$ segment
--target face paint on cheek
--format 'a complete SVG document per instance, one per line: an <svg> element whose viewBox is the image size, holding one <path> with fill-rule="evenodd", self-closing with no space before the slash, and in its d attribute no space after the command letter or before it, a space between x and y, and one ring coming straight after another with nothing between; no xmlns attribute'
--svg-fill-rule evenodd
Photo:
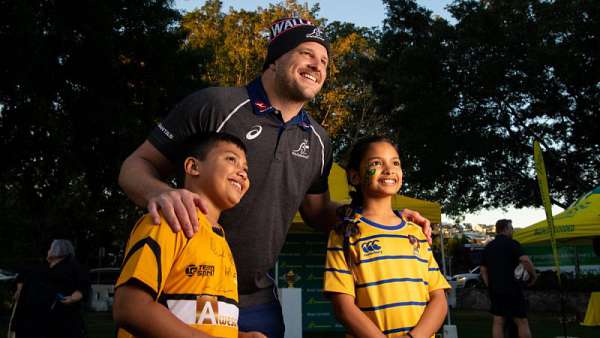
<svg viewBox="0 0 600 338"><path fill-rule="evenodd" d="M373 177L376 173L376 169L375 169L373 164L371 164L367 166L367 169L365 173L364 184L367 185L369 184L371 177Z"/></svg>

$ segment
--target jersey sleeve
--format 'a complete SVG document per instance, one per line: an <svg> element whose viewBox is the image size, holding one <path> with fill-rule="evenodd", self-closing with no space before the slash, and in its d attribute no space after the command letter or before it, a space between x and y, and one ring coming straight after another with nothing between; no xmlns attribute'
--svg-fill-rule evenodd
<svg viewBox="0 0 600 338"><path fill-rule="evenodd" d="M186 240L181 232L173 233L169 226L163 219L160 225L153 225L151 221L150 216L146 215L136 225L133 230L128 241L125 256L120 275L114 287L118 287L134 279L146 286L154 292L154 297L161 293L164 286L164 282L170 272L174 262L184 248Z"/></svg>
<svg viewBox="0 0 600 338"><path fill-rule="evenodd" d="M447 289L451 288L446 279L443 275L434 257L430 246L425 241L425 249L427 253L428 267L428 276L427 280L428 284L428 290L429 292L440 289Z"/></svg>
<svg viewBox="0 0 600 338"><path fill-rule="evenodd" d="M331 144L329 137L325 135L324 144L324 164L323 171L312 183L307 192L307 194L321 194L328 191L328 179L331 169L333 162L333 154Z"/></svg>
<svg viewBox="0 0 600 338"><path fill-rule="evenodd" d="M344 293L355 297L355 290L353 274L348 266L343 250L343 236L331 230L329 237L327 248L326 260L324 276L324 292Z"/></svg>
<svg viewBox="0 0 600 338"><path fill-rule="evenodd" d="M182 144L186 143L187 138L195 134L202 132L210 131L210 119L214 112L215 108L214 100L209 91L205 89L196 92L186 97L173 108L169 113L151 132L148 137L148 141L154 146L166 157L173 162L177 160Z"/></svg>

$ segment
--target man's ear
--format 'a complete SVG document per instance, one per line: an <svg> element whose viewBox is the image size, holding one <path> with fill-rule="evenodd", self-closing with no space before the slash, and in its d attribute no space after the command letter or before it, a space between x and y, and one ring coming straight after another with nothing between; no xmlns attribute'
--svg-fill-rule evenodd
<svg viewBox="0 0 600 338"><path fill-rule="evenodd" d="M192 176L196 176L200 175L200 171L199 164L197 159L193 157L187 157L184 162L184 170L186 174Z"/></svg>
<svg viewBox="0 0 600 338"><path fill-rule="evenodd" d="M349 183L353 186L359 186L360 184L360 177L358 171L357 171L353 169L349 169L348 172L348 177Z"/></svg>

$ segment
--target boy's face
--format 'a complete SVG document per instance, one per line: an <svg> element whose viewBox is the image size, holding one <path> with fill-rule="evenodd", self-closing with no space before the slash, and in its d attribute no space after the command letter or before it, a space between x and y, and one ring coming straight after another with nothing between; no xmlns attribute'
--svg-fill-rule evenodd
<svg viewBox="0 0 600 338"><path fill-rule="evenodd" d="M220 141L211 149L203 161L190 157L186 161L185 167L186 173L186 183L189 183L189 189L194 192L194 190L199 190L217 207L222 210L228 209L236 205L248 190L250 185L247 173L248 169L246 157L244 151L234 144L228 142Z"/></svg>

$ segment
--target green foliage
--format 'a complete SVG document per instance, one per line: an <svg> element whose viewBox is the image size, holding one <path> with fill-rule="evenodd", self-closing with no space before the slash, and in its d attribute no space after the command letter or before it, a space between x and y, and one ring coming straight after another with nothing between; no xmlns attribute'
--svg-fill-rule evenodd
<svg viewBox="0 0 600 338"><path fill-rule="evenodd" d="M388 10L379 51L379 67L372 79L382 112L388 115L401 148L407 180L406 193L440 201L446 213L455 214L490 207L513 205L520 207L540 204L532 157L532 142L538 138L543 145L553 202L564 207L582 193L600 184L600 113L600 70L598 40L595 36L600 24L600 3L584 1L456 1L449 9L458 22L453 27L442 19L431 17L431 13L409 0L385 0Z"/></svg>
<svg viewBox="0 0 600 338"><path fill-rule="evenodd" d="M170 1L91 1L65 2L59 1L3 2L1 13L3 25L0 41L11 50L2 54L0 98L1 161L0 208L3 226L1 243L5 253L0 260L1 264L15 265L17 257L39 257L45 254L50 238L67 237L74 241L83 260L99 246L111 246L115 239L123 239L139 214L117 186L116 180L121 162L144 138L159 113L164 113L179 99L201 83L190 74L202 59L202 50L191 51L179 48L184 35L174 28L180 15L169 7Z"/></svg>

